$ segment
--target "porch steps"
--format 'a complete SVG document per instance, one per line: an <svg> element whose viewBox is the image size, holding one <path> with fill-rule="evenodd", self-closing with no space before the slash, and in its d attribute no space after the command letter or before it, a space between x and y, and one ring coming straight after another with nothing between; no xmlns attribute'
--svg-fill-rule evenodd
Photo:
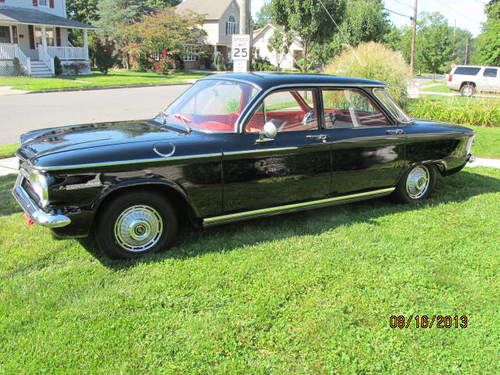
<svg viewBox="0 0 500 375"><path fill-rule="evenodd" d="M44 62L40 61L31 61L31 75L32 77L41 78L49 78L53 76L50 70Z"/></svg>

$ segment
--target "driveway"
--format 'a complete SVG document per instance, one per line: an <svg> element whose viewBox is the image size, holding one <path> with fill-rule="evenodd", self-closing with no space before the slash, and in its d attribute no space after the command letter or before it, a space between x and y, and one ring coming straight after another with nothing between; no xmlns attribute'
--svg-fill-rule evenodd
<svg viewBox="0 0 500 375"><path fill-rule="evenodd" d="M66 125L117 120L135 120L151 118L188 88L188 84L171 86L140 88L130 88L50 93L1 96L0 101L0 144L13 143L17 142L20 135L29 130Z"/></svg>

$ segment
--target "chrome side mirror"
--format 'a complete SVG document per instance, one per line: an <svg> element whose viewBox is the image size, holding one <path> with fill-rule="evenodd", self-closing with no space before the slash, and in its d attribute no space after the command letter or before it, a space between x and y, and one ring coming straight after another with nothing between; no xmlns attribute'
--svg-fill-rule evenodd
<svg viewBox="0 0 500 375"><path fill-rule="evenodd" d="M277 133L277 129L273 122L269 121L265 123L263 130L263 135L267 138L269 138L273 139L276 137Z"/></svg>

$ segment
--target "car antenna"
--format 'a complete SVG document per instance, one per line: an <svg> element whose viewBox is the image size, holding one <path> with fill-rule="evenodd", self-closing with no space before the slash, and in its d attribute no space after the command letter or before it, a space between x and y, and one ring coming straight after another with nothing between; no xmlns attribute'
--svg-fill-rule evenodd
<svg viewBox="0 0 500 375"><path fill-rule="evenodd" d="M325 11L328 15L329 17L335 25L340 35L345 39L347 43L343 43L343 45L347 46L352 52L358 63L364 66L366 64L362 62L355 50L351 44L347 42L349 38L346 38L338 24L333 17L324 4L322 0L319 0L320 3Z"/></svg>

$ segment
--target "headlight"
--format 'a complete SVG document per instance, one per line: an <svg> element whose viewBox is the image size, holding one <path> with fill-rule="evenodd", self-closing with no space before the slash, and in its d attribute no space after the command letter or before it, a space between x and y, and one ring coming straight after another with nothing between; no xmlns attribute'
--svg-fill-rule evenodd
<svg viewBox="0 0 500 375"><path fill-rule="evenodd" d="M29 181L34 192L38 197L42 206L43 207L47 206L49 202L48 192L49 178L45 174L37 173L31 173L29 177Z"/></svg>
<svg viewBox="0 0 500 375"><path fill-rule="evenodd" d="M474 141L475 137L473 136L469 137L469 138L467 142L466 149L466 153L469 154L471 153L472 146L474 145Z"/></svg>

